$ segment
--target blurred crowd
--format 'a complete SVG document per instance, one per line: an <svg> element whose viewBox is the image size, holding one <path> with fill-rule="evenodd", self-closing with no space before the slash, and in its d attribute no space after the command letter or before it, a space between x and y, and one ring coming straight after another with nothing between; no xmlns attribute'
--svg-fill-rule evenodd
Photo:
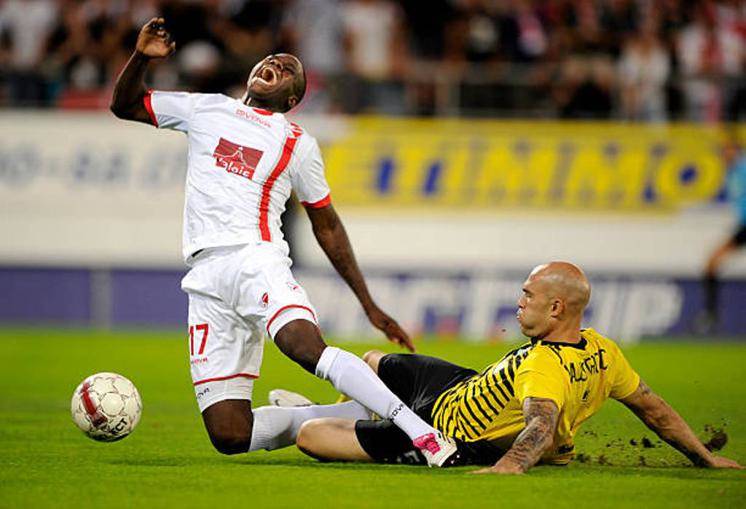
<svg viewBox="0 0 746 509"><path fill-rule="evenodd" d="M746 116L746 86L744 76L746 29L746 2L737 0L347 0L0 0L0 105L72 108L106 108L113 81L132 51L140 27L152 17L162 15L178 46L175 56L152 67L149 83L153 88L193 90L241 95L249 69L265 54L287 50L299 55L306 67L310 90L302 107L310 112L442 115L538 116L564 118L617 118L651 121L686 119L702 121L737 120Z"/></svg>

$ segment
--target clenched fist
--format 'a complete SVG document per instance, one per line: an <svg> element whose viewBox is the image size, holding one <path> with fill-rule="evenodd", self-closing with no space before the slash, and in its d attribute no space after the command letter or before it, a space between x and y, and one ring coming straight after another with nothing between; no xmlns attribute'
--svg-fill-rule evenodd
<svg viewBox="0 0 746 509"><path fill-rule="evenodd" d="M163 58L169 56L175 51L175 42L171 41L170 35L166 30L164 26L165 20L162 18L154 18L144 25L139 34L136 45L136 51L150 58Z"/></svg>

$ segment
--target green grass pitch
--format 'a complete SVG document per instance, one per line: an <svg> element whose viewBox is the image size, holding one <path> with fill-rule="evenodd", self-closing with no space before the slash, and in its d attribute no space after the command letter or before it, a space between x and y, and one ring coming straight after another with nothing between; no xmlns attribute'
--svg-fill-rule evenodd
<svg viewBox="0 0 746 509"><path fill-rule="evenodd" d="M520 507L587 508L616 507L654 508L746 507L746 472L710 471L691 467L683 457L662 443L625 409L612 400L582 429L576 445L583 458L567 467L538 467L522 477L468 476L469 468L438 470L416 467L350 464L323 464L307 458L293 448L228 457L213 452L199 417L190 382L185 338L179 333L115 333L5 329L0 331L2 355L0 414L0 507L190 507L395 508ZM700 343L646 344L625 348L629 359L646 381L675 407L704 438L706 425L725 428L730 439L722 452L746 465L746 344ZM131 437L113 444L94 443L79 432L70 419L69 404L73 389L86 376L99 371L116 371L130 378L139 387L144 403L143 419ZM276 387L296 389L321 402L332 402L336 396L332 387L299 369L268 343L261 377L255 385L255 404L265 404L267 390ZM420 351L479 369L500 356L507 345L423 342ZM366 351L366 344L342 345L358 353ZM642 447L642 437L650 439L654 447Z"/></svg>

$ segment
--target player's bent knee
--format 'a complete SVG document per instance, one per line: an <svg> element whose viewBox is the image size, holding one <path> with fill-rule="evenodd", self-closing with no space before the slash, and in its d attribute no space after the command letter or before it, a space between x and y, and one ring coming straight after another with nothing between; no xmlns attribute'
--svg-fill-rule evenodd
<svg viewBox="0 0 746 509"><path fill-rule="evenodd" d="M380 360L385 354L384 352L377 350L372 350L365 353L362 357L363 361L369 365L373 371L377 373Z"/></svg>
<svg viewBox="0 0 746 509"><path fill-rule="evenodd" d="M320 418L307 421L302 425L296 438L296 446L304 453L316 459L323 461L372 461L370 457L360 444L356 436L356 421L336 418Z"/></svg>
<svg viewBox="0 0 746 509"><path fill-rule="evenodd" d="M251 431L247 432L209 432L210 439L215 449L219 452L226 455L234 455L249 452L251 441Z"/></svg>
<svg viewBox="0 0 746 509"><path fill-rule="evenodd" d="M246 400L222 400L206 408L202 413L203 420L211 442L216 450L223 454L230 455L248 452L250 447L253 424L253 418L250 401Z"/></svg>
<svg viewBox="0 0 746 509"><path fill-rule="evenodd" d="M295 439L295 445L301 452L321 461L333 461L336 459L344 459L334 452L336 444L338 428L333 422L338 419L320 418L322 419L312 419L303 423L298 431L298 435Z"/></svg>
<svg viewBox="0 0 746 509"><path fill-rule="evenodd" d="M323 419L312 419L303 423L300 428L296 440L296 447L304 453L318 459L324 459L320 456L319 443L319 439L323 433L325 426Z"/></svg>

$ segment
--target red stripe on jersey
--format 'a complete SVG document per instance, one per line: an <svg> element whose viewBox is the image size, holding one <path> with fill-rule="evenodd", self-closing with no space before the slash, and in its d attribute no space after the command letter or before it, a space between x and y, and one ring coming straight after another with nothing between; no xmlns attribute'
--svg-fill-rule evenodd
<svg viewBox="0 0 746 509"><path fill-rule="evenodd" d="M273 114L273 112L271 111L259 108L252 108L255 112L261 115L268 116L274 115Z"/></svg>
<svg viewBox="0 0 746 509"><path fill-rule="evenodd" d="M315 209L323 208L331 204L331 197L329 193L327 196L318 201L314 202L301 202L304 207Z"/></svg>
<svg viewBox="0 0 746 509"><path fill-rule="evenodd" d="M158 127L158 122L155 114L152 107L152 90L148 90L143 97L144 106L150 116L151 122L155 127Z"/></svg>
<svg viewBox="0 0 746 509"><path fill-rule="evenodd" d="M298 138L299 134L295 129L292 136L288 136L285 141L280 158L270 175L263 185L260 207L259 227L262 241L271 241L271 235L268 222L268 216L271 191L276 181L288 165Z"/></svg>
<svg viewBox="0 0 746 509"><path fill-rule="evenodd" d="M266 328L268 335L270 332L270 327L274 320L281 314L285 311L292 308L297 308L305 310L309 312L313 318L316 323L317 321L316 316L312 310L308 307L301 305L292 304L284 306L277 311L270 319L267 324Z"/></svg>
<svg viewBox="0 0 746 509"><path fill-rule="evenodd" d="M219 381L223 381L232 379L237 378L242 378L255 379L259 378L259 375L246 373L239 373L237 374L223 377L219 377L204 379L194 382L192 386L197 386L205 383Z"/></svg>

